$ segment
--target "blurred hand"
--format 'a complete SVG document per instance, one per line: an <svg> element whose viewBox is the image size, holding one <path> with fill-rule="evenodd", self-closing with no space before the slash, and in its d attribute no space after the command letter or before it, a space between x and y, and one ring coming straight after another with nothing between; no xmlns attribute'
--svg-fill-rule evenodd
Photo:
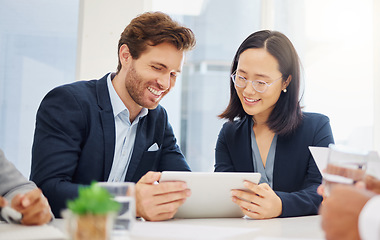
<svg viewBox="0 0 380 240"><path fill-rule="evenodd" d="M47 200L42 193L40 189L37 188L25 194L18 194L13 198L11 203L11 207L22 214L23 216L21 223L25 225L41 225L49 222L52 218L50 207Z"/></svg>
<svg viewBox="0 0 380 240"><path fill-rule="evenodd" d="M368 175L366 175L364 181L366 189L371 191L377 194L380 194L380 180L372 176Z"/></svg>
<svg viewBox="0 0 380 240"><path fill-rule="evenodd" d="M7 205L7 203L6 199L0 196L0 207L3 207Z"/></svg>
<svg viewBox="0 0 380 240"><path fill-rule="evenodd" d="M232 201L238 205L241 209L243 213L249 217L256 219L264 219L273 218L279 216L282 212L282 201L266 182L258 185L249 181L245 181L244 186L253 192L241 190L231 190L232 197Z"/></svg>
<svg viewBox="0 0 380 240"><path fill-rule="evenodd" d="M369 191L364 190L351 185L346 185L336 184L331 189L330 196L326 198L320 208L320 213L322 217L322 227L325 232L326 239L360 239L358 227L358 220L360 212L368 200L376 194Z"/></svg>
<svg viewBox="0 0 380 240"><path fill-rule="evenodd" d="M149 172L139 180L136 185L136 212L137 216L142 217L146 220L157 221L171 219L177 211L180 206L185 202L186 198L191 195L191 191L187 187L186 183L182 182L162 182L158 184L154 183L160 180L161 174L160 172Z"/></svg>
<svg viewBox="0 0 380 240"><path fill-rule="evenodd" d="M356 169L338 166L333 164L328 164L324 172L325 173L333 175L337 175L352 179L355 181L358 181L363 180L364 174L365 174L365 170L361 169Z"/></svg>

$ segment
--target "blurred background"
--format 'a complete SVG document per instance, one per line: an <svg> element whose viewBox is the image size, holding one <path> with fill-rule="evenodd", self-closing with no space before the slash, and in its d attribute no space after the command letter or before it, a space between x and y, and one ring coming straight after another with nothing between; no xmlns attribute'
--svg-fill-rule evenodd
<svg viewBox="0 0 380 240"><path fill-rule="evenodd" d="M188 54L181 77L177 81L175 88L160 102L167 110L179 144L193 171L213 171L215 145L218 134L224 121L217 118L227 105L229 98L229 71L233 56L239 45L249 34L262 29L276 30L285 33L293 43L301 59L303 71L302 101L303 111L323 113L329 117L336 143L360 150L380 150L380 0L183 0L0 0L0 146L8 157L25 176L29 177L31 152L36 112L42 99L47 92L56 86L79 80L97 79L109 72L117 71L117 44L120 34L131 19L146 11L163 11L194 31L197 39L197 48Z"/></svg>

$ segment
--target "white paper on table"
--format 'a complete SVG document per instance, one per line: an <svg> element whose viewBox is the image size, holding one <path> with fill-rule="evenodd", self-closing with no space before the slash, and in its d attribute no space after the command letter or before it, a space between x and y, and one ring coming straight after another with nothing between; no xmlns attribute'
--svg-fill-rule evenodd
<svg viewBox="0 0 380 240"><path fill-rule="evenodd" d="M374 151L371 151L369 154L369 161L367 165L367 174L370 175L371 175L380 179L380 158L378 152Z"/></svg>
<svg viewBox="0 0 380 240"><path fill-rule="evenodd" d="M323 177L323 172L324 170L327 166L328 160L329 148L327 147L323 147L309 146L309 149L314 159L319 170Z"/></svg>
<svg viewBox="0 0 380 240"><path fill-rule="evenodd" d="M0 223L0 240L43 240L47 239L54 240L61 240L66 239L66 235L57 228L53 226L48 225L36 226L28 226L17 224Z"/></svg>
<svg viewBox="0 0 380 240"><path fill-rule="evenodd" d="M240 235L245 234L254 233L259 229L253 228L222 227L208 226L203 225L183 224L177 224L162 222L136 222L131 235L137 237L141 237L159 239L172 239L183 240L195 239L199 240L204 239L210 240L217 239L238 239Z"/></svg>
<svg viewBox="0 0 380 240"><path fill-rule="evenodd" d="M322 175L323 177L323 171L327 166L328 161L329 149L328 147L323 147L309 146L309 149L315 161L318 168ZM378 178L380 178L380 159L379 154L375 151L371 151L369 152L368 153L369 157L367 167L367 174L372 175Z"/></svg>

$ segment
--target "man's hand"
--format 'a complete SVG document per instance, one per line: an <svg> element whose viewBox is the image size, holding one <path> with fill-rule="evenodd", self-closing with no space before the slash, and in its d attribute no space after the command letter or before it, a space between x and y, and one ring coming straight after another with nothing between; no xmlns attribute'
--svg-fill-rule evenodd
<svg viewBox="0 0 380 240"><path fill-rule="evenodd" d="M159 180L161 176L161 172L149 172L139 180L136 185L136 212L137 216L142 217L147 220L154 221L166 220L172 218L177 211L178 207L182 205L185 201L191 194L190 190L187 187L186 183L182 182L163 182L156 184Z"/></svg>
<svg viewBox="0 0 380 240"><path fill-rule="evenodd" d="M322 216L322 227L325 232L326 239L360 239L358 227L358 220L361 210L370 198L375 195L374 193L348 185L337 185L332 186L330 196L325 199L320 209L320 213Z"/></svg>
<svg viewBox="0 0 380 240"><path fill-rule="evenodd" d="M22 214L23 216L21 223L25 225L41 225L49 222L52 217L50 207L47 200L42 193L40 189L37 188L25 194L18 194L13 198L11 203L11 207Z"/></svg>

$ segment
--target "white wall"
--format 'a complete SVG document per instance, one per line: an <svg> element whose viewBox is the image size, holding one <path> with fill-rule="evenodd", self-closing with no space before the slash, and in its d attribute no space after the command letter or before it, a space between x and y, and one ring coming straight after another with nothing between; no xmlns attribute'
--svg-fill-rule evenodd
<svg viewBox="0 0 380 240"><path fill-rule="evenodd" d="M380 66L380 27L379 29L380 23L380 1L373 1L374 6L373 11L374 22L373 26L374 32L374 85L374 123L374 150L380 151Z"/></svg>
<svg viewBox="0 0 380 240"><path fill-rule="evenodd" d="M109 72L115 72L117 68L118 62L117 48L120 35L132 19L146 11L151 11L152 7L152 0L112 0L112 3L108 0L80 0L79 15L78 40L77 54L76 79L81 80L99 79ZM175 88L163 99L161 103L166 109L175 134L178 141L180 138L180 99L181 79L178 79Z"/></svg>
<svg viewBox="0 0 380 240"><path fill-rule="evenodd" d="M132 19L138 15L144 12L145 1L135 0L80 0L79 15L78 38L78 47L76 78L78 80L97 79L112 71L116 71L118 62L117 51L118 41L122 32Z"/></svg>

